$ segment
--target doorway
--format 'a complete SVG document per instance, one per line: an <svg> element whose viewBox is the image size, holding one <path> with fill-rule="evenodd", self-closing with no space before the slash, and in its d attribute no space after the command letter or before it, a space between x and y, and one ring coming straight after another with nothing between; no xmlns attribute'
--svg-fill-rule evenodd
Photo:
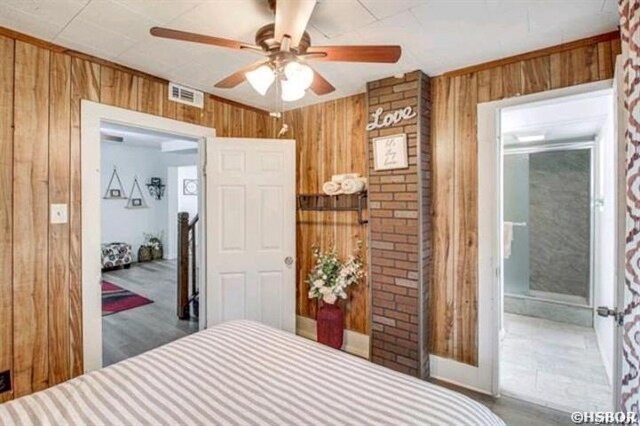
<svg viewBox="0 0 640 426"><path fill-rule="evenodd" d="M499 393L564 411L613 411L616 332L615 321L597 316L597 305L616 306L616 158L612 89L554 99L550 101L526 103L501 109L499 119L501 179L499 230L501 234L500 276L501 298L499 352Z"/></svg>
<svg viewBox="0 0 640 426"><path fill-rule="evenodd" d="M197 255L198 209L198 139L131 126L101 121L101 179L102 183L101 218L102 318L103 366L107 366L150 350L199 330L199 285L197 273L201 260ZM184 294L186 300L180 300L177 294ZM177 238L185 232L187 238ZM183 222L187 224L183 231Z"/></svg>
<svg viewBox="0 0 640 426"><path fill-rule="evenodd" d="M102 368L103 338L102 315L101 209L90 206L99 206L103 195L101 181L101 137L103 122L172 135L197 141L198 164L197 168L198 222L194 252L202 260L191 277L197 277L199 285L198 330L221 322L240 319L260 321L290 332L295 332L295 252L296 242L295 140L277 139L216 138L214 129L82 100L81 106L82 220L82 262L83 350L84 372ZM177 298L189 303L191 294L178 293ZM178 188L183 191L193 191L194 186L190 184ZM192 220L184 220L185 227L190 229ZM140 182L141 190L135 193L144 192L146 185ZM135 201L136 208L145 202Z"/></svg>
<svg viewBox="0 0 640 426"><path fill-rule="evenodd" d="M205 327L206 321L206 286L198 287L200 305L197 319L192 318L193 310L189 306L189 316L183 328L176 326L179 314L176 298L165 297L161 288L177 286L177 262L172 262L167 233L162 233L170 224L167 190L183 191L168 181L168 166L197 165L197 194L204 194L205 183L202 178L207 144L214 142L214 129L82 100L81 112L82 198L82 262L83 352L85 373L103 367L103 347L107 349L105 363L115 362ZM116 300L120 296L137 306L103 317L104 281L108 281L107 292L112 291ZM205 283L206 263L201 261L192 276L200 283ZM201 242L206 229L206 215L202 214L194 235ZM119 220L109 220L117 215L125 215L134 221L126 226L119 226ZM206 204L204 196L198 196L198 212L203 213ZM204 259L204 246L200 243L196 248L196 258ZM143 332L154 336L132 344ZM108 324L103 327L103 321L117 323L117 316L124 318L120 325ZM106 261L102 256L104 244L117 243L107 248ZM111 349L102 343L104 338L113 339ZM109 211L103 211L103 201L108 204ZM157 199L164 184L164 195ZM126 144L127 139L138 142ZM154 162L145 161L153 156ZM125 235L122 228L130 229ZM176 280L170 278L175 272ZM140 262L151 258L151 262Z"/></svg>

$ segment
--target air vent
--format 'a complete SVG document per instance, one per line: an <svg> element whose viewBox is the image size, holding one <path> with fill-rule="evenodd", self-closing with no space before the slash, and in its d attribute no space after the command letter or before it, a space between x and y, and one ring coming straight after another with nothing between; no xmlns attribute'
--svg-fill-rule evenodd
<svg viewBox="0 0 640 426"><path fill-rule="evenodd" d="M120 136L113 135L104 133L101 133L101 140L104 142L115 142L120 143L124 142L124 138Z"/></svg>
<svg viewBox="0 0 640 426"><path fill-rule="evenodd" d="M204 96L203 92L180 85L173 83L169 83L169 100L192 106L199 108L204 108Z"/></svg>

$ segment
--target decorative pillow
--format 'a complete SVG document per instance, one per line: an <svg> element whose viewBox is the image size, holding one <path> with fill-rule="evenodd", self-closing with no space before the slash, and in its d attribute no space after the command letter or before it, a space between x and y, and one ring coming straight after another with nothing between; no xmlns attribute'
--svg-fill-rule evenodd
<svg viewBox="0 0 640 426"><path fill-rule="evenodd" d="M113 243L102 244L102 268L105 269L128 265L132 263L132 249L131 245L123 242L111 242Z"/></svg>

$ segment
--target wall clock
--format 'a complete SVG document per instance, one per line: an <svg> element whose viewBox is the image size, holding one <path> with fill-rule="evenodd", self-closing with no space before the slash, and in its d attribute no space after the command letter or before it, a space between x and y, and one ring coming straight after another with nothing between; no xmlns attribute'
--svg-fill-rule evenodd
<svg viewBox="0 0 640 426"><path fill-rule="evenodd" d="M184 179L183 182L183 195L194 195L194 196L198 194L198 181L195 179Z"/></svg>

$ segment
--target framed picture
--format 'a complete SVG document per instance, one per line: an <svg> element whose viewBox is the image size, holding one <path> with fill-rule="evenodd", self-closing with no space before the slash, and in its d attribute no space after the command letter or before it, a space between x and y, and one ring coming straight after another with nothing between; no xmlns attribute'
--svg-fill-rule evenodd
<svg viewBox="0 0 640 426"><path fill-rule="evenodd" d="M196 179L184 179L183 182L183 195L194 195L192 196L198 195L198 180Z"/></svg>
<svg viewBox="0 0 640 426"><path fill-rule="evenodd" d="M140 198L132 198L131 201L131 206L136 207L141 207L142 205L142 199Z"/></svg>
<svg viewBox="0 0 640 426"><path fill-rule="evenodd" d="M408 155L406 134L400 134L396 135L381 137L373 139L374 169L377 170L389 170L407 168L408 166Z"/></svg>
<svg viewBox="0 0 640 426"><path fill-rule="evenodd" d="M118 198L122 197L122 194L120 189L110 189L109 192L109 197L114 198Z"/></svg>

